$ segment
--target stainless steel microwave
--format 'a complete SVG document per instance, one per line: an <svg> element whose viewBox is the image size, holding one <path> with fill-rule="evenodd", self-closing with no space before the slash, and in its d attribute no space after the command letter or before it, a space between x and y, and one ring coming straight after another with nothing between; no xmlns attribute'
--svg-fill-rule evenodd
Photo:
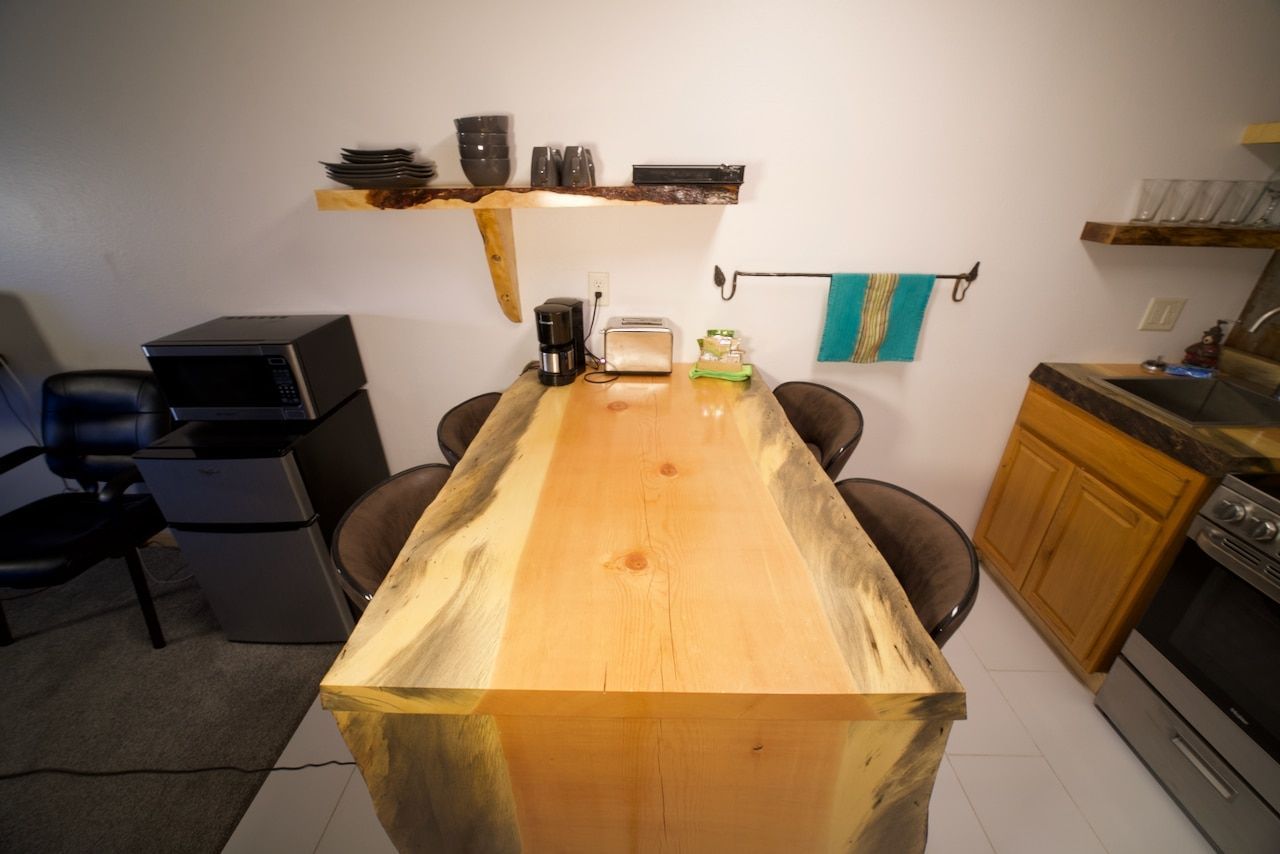
<svg viewBox="0 0 1280 854"><path fill-rule="evenodd" d="M274 315L266 316L224 316L144 344L142 348L176 421L241 421L312 420L320 418L364 385L366 380L349 316L343 315Z"/></svg>

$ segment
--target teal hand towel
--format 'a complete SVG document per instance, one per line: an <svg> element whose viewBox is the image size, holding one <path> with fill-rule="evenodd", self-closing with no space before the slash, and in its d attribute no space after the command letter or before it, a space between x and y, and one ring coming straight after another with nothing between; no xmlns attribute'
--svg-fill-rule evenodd
<svg viewBox="0 0 1280 854"><path fill-rule="evenodd" d="M863 363L882 361L913 361L924 314L933 291L935 277L927 274L835 274L831 277L826 315L818 357L818 361L849 361Z"/></svg>

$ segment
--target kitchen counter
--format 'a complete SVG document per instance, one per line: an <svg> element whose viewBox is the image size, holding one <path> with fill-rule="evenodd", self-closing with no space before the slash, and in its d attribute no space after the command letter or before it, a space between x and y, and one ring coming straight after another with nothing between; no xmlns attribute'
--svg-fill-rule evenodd
<svg viewBox="0 0 1280 854"><path fill-rule="evenodd" d="M1216 478L1232 473L1280 472L1280 427L1194 427L1102 383L1100 379L1128 376L1151 376L1135 364L1041 363L1031 372L1030 379L1063 399L1133 438L1202 474ZM1222 378L1249 385L1234 377L1223 374Z"/></svg>

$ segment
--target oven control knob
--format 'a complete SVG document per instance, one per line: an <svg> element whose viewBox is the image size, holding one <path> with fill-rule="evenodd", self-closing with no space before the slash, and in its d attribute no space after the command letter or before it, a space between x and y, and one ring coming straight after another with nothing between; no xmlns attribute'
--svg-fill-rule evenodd
<svg viewBox="0 0 1280 854"><path fill-rule="evenodd" d="M1225 522L1233 522L1240 521L1245 515L1245 510L1244 506L1234 501L1227 499L1221 499L1213 508L1211 513L1217 520Z"/></svg>
<svg viewBox="0 0 1280 854"><path fill-rule="evenodd" d="M1275 522L1251 516L1245 521L1245 533L1251 539L1258 542L1267 542L1275 539L1279 530Z"/></svg>

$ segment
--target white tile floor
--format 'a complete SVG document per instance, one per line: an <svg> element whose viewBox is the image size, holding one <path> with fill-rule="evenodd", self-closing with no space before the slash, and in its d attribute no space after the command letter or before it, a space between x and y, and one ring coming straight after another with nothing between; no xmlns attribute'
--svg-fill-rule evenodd
<svg viewBox="0 0 1280 854"><path fill-rule="evenodd" d="M1083 854L1090 851L1111 854L1212 854L1208 844L1092 705L1092 694L1070 674L997 585L984 576L978 602L962 628L946 645L945 654L968 691L969 719L954 726L932 798L928 854L995 852L1002 854ZM223 851L231 854L310 852L317 854L378 854L395 851L377 822L362 776L350 766L271 774ZM314 704L277 764L350 758L329 714Z"/></svg>

